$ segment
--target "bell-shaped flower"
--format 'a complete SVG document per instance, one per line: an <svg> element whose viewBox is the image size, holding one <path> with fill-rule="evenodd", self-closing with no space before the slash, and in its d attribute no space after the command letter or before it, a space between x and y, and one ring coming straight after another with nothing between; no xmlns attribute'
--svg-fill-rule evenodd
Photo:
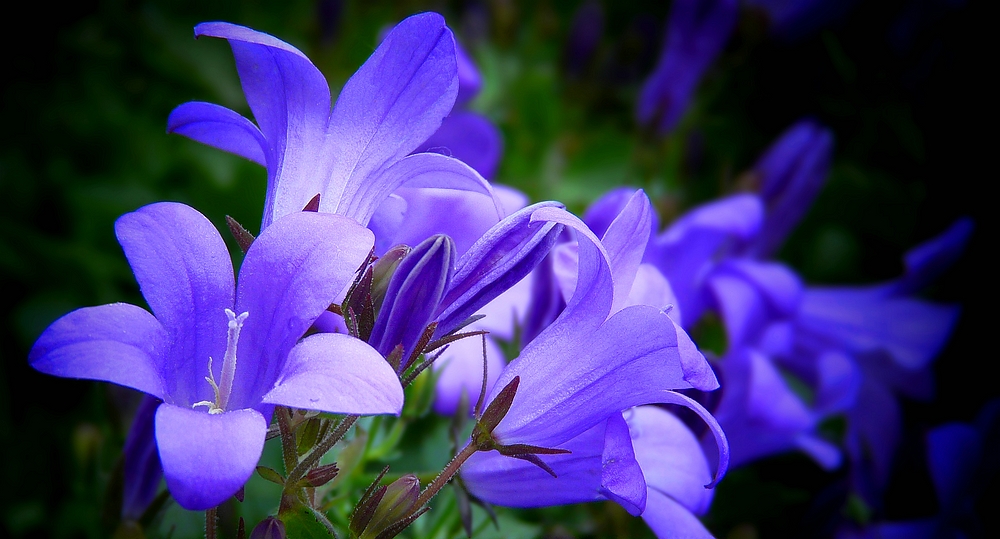
<svg viewBox="0 0 1000 539"><path fill-rule="evenodd" d="M464 482L473 494L491 503L519 506L530 498L534 506L605 498L614 500L634 514L640 514L645 505L645 486L640 468L630 464L631 444L627 429L615 428L622 411L641 404L672 403L690 407L705 418L720 442L720 474L728 459L724 436L712 417L701 406L673 390L683 388L714 389L719 386L710 367L686 336L660 308L644 305L625 306L620 292L630 290L647 239L634 233L649 230L650 209L644 195L639 194L605 234L608 250L581 221L559 208L542 208L534 212L532 219L557 222L577 231L574 292L559 317L524 348L519 356L505 368L485 401L489 404L504 394L504 389L517 378L520 384L506 415L491 432L498 444L516 444L572 451L567 455L543 455L541 459L557 478L525 468L523 462L503 463L505 456L492 452L475 454L462 468ZM517 472L516 480L525 494L512 495L495 484L507 481L504 470ZM621 283L614 281L612 267L621 270ZM601 465L613 459L615 466Z"/></svg>
<svg viewBox="0 0 1000 539"><path fill-rule="evenodd" d="M235 281L229 252L218 232L202 214L180 203L157 203L125 215L116 222L116 233L152 313L137 306L119 303L75 310L56 321L40 336L28 356L33 368L57 376L108 381L147 393L163 401L155 411L154 426L156 445L168 488L182 507L199 510L216 506L238 491L254 471L262 450L269 420L276 405L338 413L361 414L399 413L404 396L397 377L378 352L364 342L345 335L321 334L299 339L353 278L358 267L366 260L374 241L371 232L347 218L311 212L294 213L274 222L251 244Z"/></svg>
<svg viewBox="0 0 1000 539"><path fill-rule="evenodd" d="M205 102L190 102L177 107L168 118L168 130L235 154L266 167L268 179L262 229L281 216L300 211L319 193L319 211L348 216L366 225L379 204L400 187L432 187L465 190L493 197L488 183L468 165L437 153L411 154L437 130L454 105L459 86L454 37L439 14L423 13L403 20L386 37L373 54L347 82L331 110L331 92L324 77L302 52L275 37L243 27L221 22L202 23L195 28L195 35L223 38L230 42L246 98L257 124L226 108ZM498 200L494 206L499 218L501 209Z"/></svg>
<svg viewBox="0 0 1000 539"><path fill-rule="evenodd" d="M662 134L674 129L682 117L704 73L721 52L736 24L739 8L737 0L677 0L671 7L660 57L653 73L644 84L639 99L637 114L640 123L654 125Z"/></svg>
<svg viewBox="0 0 1000 539"><path fill-rule="evenodd" d="M839 465L841 457L839 450L815 432L824 415L808 406L790 387L773 362L756 350L745 347L733 350L719 362L724 384L720 401L714 413L729 438L732 450L730 464L735 467L759 458L800 449L826 469L832 469Z"/></svg>

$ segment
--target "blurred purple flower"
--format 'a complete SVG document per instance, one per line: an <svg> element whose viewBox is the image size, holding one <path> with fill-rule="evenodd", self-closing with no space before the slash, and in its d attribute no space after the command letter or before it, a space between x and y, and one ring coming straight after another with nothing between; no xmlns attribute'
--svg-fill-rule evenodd
<svg viewBox="0 0 1000 539"><path fill-rule="evenodd" d="M659 132L666 133L674 129L685 111L704 73L723 49L736 24L738 13L737 0L677 0L672 4L659 61L652 74L643 86L638 105L637 116L640 123L654 125Z"/></svg>
<svg viewBox="0 0 1000 539"><path fill-rule="evenodd" d="M824 184L830 169L833 150L833 136L829 130L811 120L802 120L786 130L760 158L748 174L766 208L761 230L746 253L753 256L764 258L774 255L787 237L809 209Z"/></svg>
<svg viewBox="0 0 1000 539"><path fill-rule="evenodd" d="M769 30L771 34L780 40L790 42L799 40L844 16L855 4L857 0L744 0L746 4L763 12L768 20Z"/></svg>
<svg viewBox="0 0 1000 539"><path fill-rule="evenodd" d="M163 476L162 467L155 443L154 423L155 411L161 403L157 398L145 394L137 410L123 449L124 467L123 473L124 483L122 507L121 513L123 520L138 521L155 497Z"/></svg>
<svg viewBox="0 0 1000 539"><path fill-rule="evenodd" d="M292 213L266 229L248 250L236 285L229 253L214 226L196 210L178 203L157 203L125 215L116 222L116 233L153 314L133 305L119 303L79 309L57 320L39 337L28 357L34 369L57 376L108 381L144 392L164 402L156 408L153 429L168 488L181 507L200 510L216 506L235 493L251 475L261 454L269 420L275 404L345 414L399 413L404 398L397 377L373 347L345 335L320 334L299 341L308 328L344 288L370 252L373 234L347 218L310 212ZM145 466L133 460L127 467ZM138 492L129 499L144 498Z"/></svg>
<svg viewBox="0 0 1000 539"><path fill-rule="evenodd" d="M205 102L190 102L177 107L168 118L168 130L243 157L267 168L268 180L262 230L280 216L300 211L317 194L321 195L319 211L348 216L366 225L378 205L401 186L461 189L493 197L488 183L464 162L434 153L411 154L441 126L442 119L452 110L459 88L454 39L440 14L426 13L409 17L394 28L364 65L348 80L331 111L330 89L322 74L298 49L269 35L228 23L214 22L197 25L194 35L226 38L232 47L244 92L258 125L223 107ZM495 213L502 216L497 200Z"/></svg>
<svg viewBox="0 0 1000 539"><path fill-rule="evenodd" d="M467 164L487 179L492 179L495 175L503 150L503 140L500 132L487 118L480 114L469 110L466 105L480 92L483 84L482 77L471 58L462 46L456 41L455 46L456 52L459 89L454 111L442 121L440 128L414 151L441 153L460 160Z"/></svg>
<svg viewBox="0 0 1000 539"><path fill-rule="evenodd" d="M976 514L976 506L982 496L987 493L990 483L1000 469L1000 462L995 451L989 449L1000 434L1000 401L993 400L981 411L974 424L952 423L939 426L928 433L926 439L927 463L937 499L938 514L911 521L897 522L877 522L862 530L843 529L837 536L841 539L927 539L977 537L985 533L985 529Z"/></svg>
<svg viewBox="0 0 1000 539"><path fill-rule="evenodd" d="M853 462L856 486L870 501L878 499L889 478L894 453L900 437L901 419L895 395L901 393L914 398L929 398L933 390L933 378L928 366L945 345L961 311L957 306L936 304L913 297L914 293L931 282L960 255L974 228L970 219L961 219L947 231L910 251L905 257L906 273L894 281L865 287L812 287L804 291L800 308L787 327L776 327L770 345L779 361L808 380L822 380L817 359L831 353L842 354L853 362L852 375L861 379L856 401L846 411L848 417L847 448Z"/></svg>

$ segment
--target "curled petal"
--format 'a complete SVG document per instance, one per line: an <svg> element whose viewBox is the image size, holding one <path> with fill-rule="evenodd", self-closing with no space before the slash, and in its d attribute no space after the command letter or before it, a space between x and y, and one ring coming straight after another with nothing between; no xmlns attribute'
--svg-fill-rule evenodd
<svg viewBox="0 0 1000 539"><path fill-rule="evenodd" d="M266 394L262 400L266 403L339 414L397 414L401 411L403 402L403 391L396 374L380 354L365 342L353 337L341 334L325 333L308 337L292 349L275 387Z"/></svg>
<svg viewBox="0 0 1000 539"><path fill-rule="evenodd" d="M245 409L216 414L162 403L156 411L155 422L156 440L168 488L179 504L188 510L204 510L219 505L239 490L254 472L262 451L268 424L262 415L255 410Z"/></svg>
<svg viewBox="0 0 1000 539"><path fill-rule="evenodd" d="M730 449L728 439L716 419L700 404L689 397L673 391L664 391L659 402L666 404L674 404L683 406L693 411L704 420L715 438L719 453L715 473L711 482L705 485L706 488L714 487L724 476L729 466Z"/></svg>
<svg viewBox="0 0 1000 539"><path fill-rule="evenodd" d="M218 105L202 102L189 102L176 107L170 114L167 121L167 132L179 134L212 147L240 156L262 166L267 166L267 143L257 126L234 111Z"/></svg>
<svg viewBox="0 0 1000 539"><path fill-rule="evenodd" d="M311 325L352 281L358 269L370 253L374 240L372 233L351 220L340 216L313 212L298 212L277 220L256 239L247 253L240 271L236 313L248 312L240 337L236 376L230 403L237 408L251 408L257 406L261 397L273 387L288 353Z"/></svg>
<svg viewBox="0 0 1000 539"><path fill-rule="evenodd" d="M436 153L417 153L394 162L383 170L370 176L363 182L350 186L351 190L345 191L341 205L336 207L336 212L353 218L360 223L367 223L379 205L390 195L402 187L419 188L433 188L469 191L486 195L493 200L493 212L497 221L505 215L502 202L496 195L488 182L468 165L456 159ZM325 209L324 198L321 202L321 211L333 211L334 208Z"/></svg>
<svg viewBox="0 0 1000 539"><path fill-rule="evenodd" d="M486 179L492 179L496 172L503 151L503 141L500 131L486 118L474 112L454 112L443 120L441 127L422 144L418 147L415 153L426 152L438 153L458 159L466 163Z"/></svg>
<svg viewBox="0 0 1000 539"><path fill-rule="evenodd" d="M170 337L157 320L145 310L133 305L119 303L79 309L60 318L45 330L29 352L29 361L36 370L56 376L107 381L135 389L160 398L166 398L165 382L162 370L162 362L170 348Z"/></svg>
<svg viewBox="0 0 1000 539"><path fill-rule="evenodd" d="M546 255L563 228L556 223L532 220L532 215L536 210L546 207L556 207L559 203L543 202L523 209L509 216L485 233L458 262L454 279L441 303L438 333L445 334L499 295L523 279Z"/></svg>
<svg viewBox="0 0 1000 539"><path fill-rule="evenodd" d="M115 224L116 234L134 273L142 293L157 319L164 327L173 342L169 354L162 354L165 361L162 370L166 393L158 395L170 402L189 405L199 401L213 399L212 390L204 381L209 357L221 359L226 349L227 320L223 310L233 306L234 280L231 258L224 242L216 229L208 219L196 210L183 204L166 202L148 205L120 217Z"/></svg>

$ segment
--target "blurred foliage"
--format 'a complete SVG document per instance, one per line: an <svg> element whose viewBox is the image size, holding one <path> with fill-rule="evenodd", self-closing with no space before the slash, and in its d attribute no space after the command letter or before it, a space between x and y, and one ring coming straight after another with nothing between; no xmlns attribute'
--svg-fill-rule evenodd
<svg viewBox="0 0 1000 539"><path fill-rule="evenodd" d="M898 276L904 250L940 231L959 215L974 215L978 228L967 256L929 291L932 299L965 304L965 314L950 346L937 362L938 398L933 404L906 403L908 427L917 434L945 420L968 420L998 389L976 371L992 354L981 349L987 292L971 291L985 285L985 245L993 243L994 212L986 212L988 137L980 132L986 104L978 26L986 20L981 3L970 3L914 30L902 48L888 37L907 1L860 3L845 19L796 43L773 42L755 17L745 16L721 59L710 69L680 129L663 139L634 123L635 95L656 59L667 8L662 2L604 2L604 33L594 55L571 69L566 45L579 2L567 0L514 1L392 2L317 0L222 2L108 0L58 4L36 2L21 6L31 14L7 22L0 140L0 189L9 204L0 215L0 273L3 281L0 371L0 537L108 537L116 524L115 473L136 398L130 391L99 384L41 376L24 360L33 340L55 318L77 307L120 301L144 304L112 231L117 216L157 200L177 200L193 205L221 227L227 214L255 230L262 205L265 174L257 165L163 132L171 108L190 99L220 103L249 116L227 45L219 40L191 40L194 23L224 19L268 32L301 48L328 77L335 91L371 53L381 30L415 11L440 10L475 58L487 83L472 107L490 117L504 132L505 154L497 180L523 189L535 200L556 198L578 212L608 188L623 184L645 187L666 223L689 207L735 190L736 179L784 128L807 114L830 126L837 140L835 163L826 188L781 255L812 283L865 283ZM800 455L788 455L735 471L720 486L707 525L721 537L820 537L847 497L845 473L826 474ZM649 530L612 503L528 511L499 510L500 532L479 509L474 512L477 537L643 537ZM248 503L220 511L228 527L239 513L255 523L277 505L276 487L256 476L247 487ZM461 537L456 511L434 511L419 520L412 537ZM904 503L907 484L926 489L925 479L897 473L885 517L918 517L925 508ZM200 536L204 517L170 505L160 530L165 537ZM440 466L448 455L395 456L418 472ZM280 468L280 450L273 440L266 448L263 463ZM417 422L406 435L445 436ZM910 471L921 457L905 453L900 469ZM448 490L435 503L445 509L456 502ZM907 439L904 450L920 445L918 438Z"/></svg>

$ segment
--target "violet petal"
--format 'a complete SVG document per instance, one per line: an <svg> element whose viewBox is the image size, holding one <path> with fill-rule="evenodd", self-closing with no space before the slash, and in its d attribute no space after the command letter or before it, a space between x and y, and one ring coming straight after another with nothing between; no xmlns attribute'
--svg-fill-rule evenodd
<svg viewBox="0 0 1000 539"><path fill-rule="evenodd" d="M269 146L256 125L232 110L218 105L202 102L189 102L176 107L170 114L167 121L167 132L179 134L212 147L234 154L266 167L267 163L266 150Z"/></svg>
<svg viewBox="0 0 1000 539"><path fill-rule="evenodd" d="M353 280L357 270L367 258L374 242L372 233L348 218L315 212L298 212L278 219L256 239L245 257L240 273L236 313L248 312L240 337L236 377L230 402L234 408L250 408L257 405L261 396L273 387L288 353L312 324Z"/></svg>
<svg viewBox="0 0 1000 539"><path fill-rule="evenodd" d="M184 204L165 202L148 205L120 217L115 224L116 234L135 275L141 291L156 318L169 333L173 345L161 369L167 394L156 395L182 406L213 398L212 390L205 380L209 356L221 360L226 349L227 321L224 309L233 307L234 281L231 258L224 242L216 229L208 219L196 210Z"/></svg>
<svg viewBox="0 0 1000 539"><path fill-rule="evenodd" d="M215 414L162 403L156 412L155 423L157 445L168 487L172 495L183 508L191 510L205 510L219 505L239 490L254 472L262 451L267 427L267 421L255 410L245 409Z"/></svg>
<svg viewBox="0 0 1000 539"><path fill-rule="evenodd" d="M158 321L143 308L123 303L82 308L63 316L47 328L38 339L29 353L29 362L38 371L56 376L107 381L139 390L159 398L167 398L166 383L163 372L165 359L170 348L170 338Z"/></svg>
<svg viewBox="0 0 1000 539"><path fill-rule="evenodd" d="M380 354L365 342L347 335L326 333L314 335L305 339L292 349L276 384L261 400L266 403L339 414L400 414L403 402L403 392L397 375Z"/></svg>

